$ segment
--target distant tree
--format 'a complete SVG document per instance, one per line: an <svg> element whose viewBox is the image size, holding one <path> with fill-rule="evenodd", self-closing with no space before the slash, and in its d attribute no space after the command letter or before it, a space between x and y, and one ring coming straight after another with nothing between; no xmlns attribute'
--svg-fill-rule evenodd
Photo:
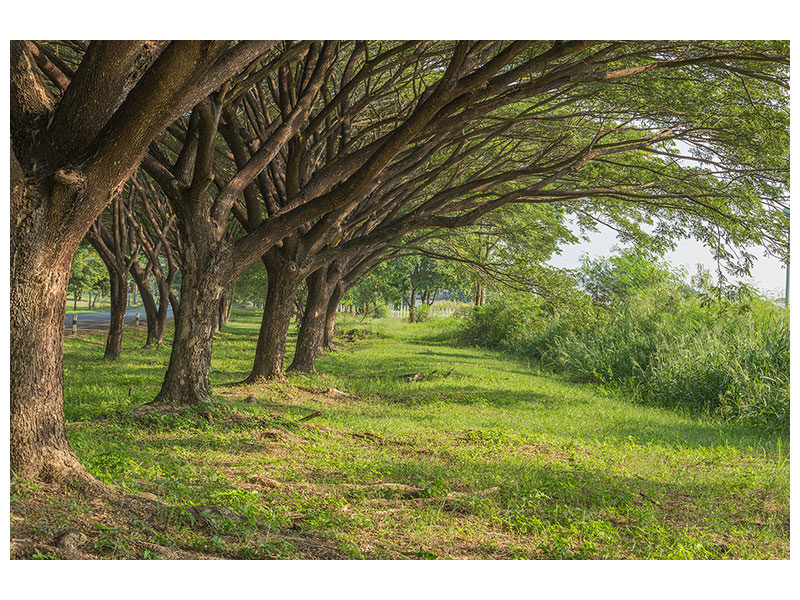
<svg viewBox="0 0 800 600"><path fill-rule="evenodd" d="M70 271L70 278L68 284L68 292L73 294L74 308L77 308L77 302L84 293L90 293L94 292L98 294L108 291L109 283L107 269L97 254L88 243L82 243L77 247Z"/></svg>

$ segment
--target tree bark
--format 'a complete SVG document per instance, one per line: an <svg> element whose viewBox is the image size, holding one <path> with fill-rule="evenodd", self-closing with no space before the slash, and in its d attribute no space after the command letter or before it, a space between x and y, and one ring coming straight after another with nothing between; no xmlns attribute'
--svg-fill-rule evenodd
<svg viewBox="0 0 800 600"><path fill-rule="evenodd" d="M184 263L181 291L181 309L175 317L175 329L169 365L160 391L154 403L165 402L178 405L206 403L211 400L211 391L209 379L214 332L218 316L217 312L223 288L215 279L213 269L204 273Z"/></svg>
<svg viewBox="0 0 800 600"><path fill-rule="evenodd" d="M172 308L173 312L173 317L177 320L177 315L179 310L180 304L179 298L175 294L170 288L168 295L169 303Z"/></svg>
<svg viewBox="0 0 800 600"><path fill-rule="evenodd" d="M121 353L122 341L127 305L127 277L119 274L115 269L109 268L110 287L111 291L110 296L110 321L104 355L105 358L113 360L119 359Z"/></svg>
<svg viewBox="0 0 800 600"><path fill-rule="evenodd" d="M316 372L315 363L316 359L322 355L325 336L327 309L331 294L332 282L329 282L327 277L328 267L324 267L314 272L307 278L308 290L308 295L301 325L298 335L294 358L288 370L295 372Z"/></svg>
<svg viewBox="0 0 800 600"><path fill-rule="evenodd" d="M217 321L215 329L216 332L221 332L225 326L230 316L231 306L232 305L231 290L225 290L221 296L217 311Z"/></svg>
<svg viewBox="0 0 800 600"><path fill-rule="evenodd" d="M67 289L72 257L80 240L79 236L58 236L40 210L36 210L12 231L10 290L10 469L18 476L29 480L58 481L74 480L82 486L100 490L103 486L82 468L67 439L63 403L63 335Z"/></svg>
<svg viewBox="0 0 800 600"><path fill-rule="evenodd" d="M324 337L324 347L329 348L332 346L335 333L335 320L339 304L345 291L343 282L339 281L333 288L328 303L326 314L326 319Z"/></svg>
<svg viewBox="0 0 800 600"><path fill-rule="evenodd" d="M148 284L145 270L140 267L136 261L131 265L131 273L141 296L146 316L147 336L144 348L157 347L162 343L166 325L167 312L169 305L169 286L166 281L155 281L159 291L158 304L156 301L153 292Z"/></svg>
<svg viewBox="0 0 800 600"><path fill-rule="evenodd" d="M270 250L271 259L265 261L268 273L268 286L253 366L250 374L245 381L251 383L272 379L280 379L284 378L283 363L287 336L291 318L295 292L301 280L298 276L296 264L285 261L277 260L279 253Z"/></svg>

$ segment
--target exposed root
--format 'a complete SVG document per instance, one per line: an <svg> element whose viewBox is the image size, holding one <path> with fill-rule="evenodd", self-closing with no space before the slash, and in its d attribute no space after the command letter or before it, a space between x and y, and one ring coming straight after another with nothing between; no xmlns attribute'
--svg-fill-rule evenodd
<svg viewBox="0 0 800 600"><path fill-rule="evenodd" d="M292 366L287 370L287 374L295 374L302 375L313 374L317 373L316 368L313 366L308 367L302 366Z"/></svg>
<svg viewBox="0 0 800 600"><path fill-rule="evenodd" d="M157 398L153 401L133 408L125 412L124 414L131 417L135 420L144 420L157 416L181 414L191 410L196 412L210 421L212 421L212 416L209 407L213 402L210 396L206 399L190 403L177 404Z"/></svg>
<svg viewBox="0 0 800 600"><path fill-rule="evenodd" d="M51 455L48 459L42 460L42 466L37 476L27 478L36 481L40 481L51 484L55 484L75 491L86 497L97 497L110 499L118 497L118 492L112 487L101 482L85 469L73 454L64 452Z"/></svg>
<svg viewBox="0 0 800 600"><path fill-rule="evenodd" d="M245 385L261 385L276 382L285 382L286 380L285 373L282 372L278 373L274 373L266 376L260 374L256 375L252 374L238 384Z"/></svg>

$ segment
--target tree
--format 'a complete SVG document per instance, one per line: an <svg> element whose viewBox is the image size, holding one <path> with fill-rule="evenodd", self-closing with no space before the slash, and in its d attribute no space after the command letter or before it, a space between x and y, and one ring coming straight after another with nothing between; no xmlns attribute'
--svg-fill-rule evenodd
<svg viewBox="0 0 800 600"><path fill-rule="evenodd" d="M135 231L130 225L128 215L131 211L133 191L128 187L127 193L120 194L113 199L109 208L100 215L90 227L87 238L107 268L110 285L110 309L109 329L104 354L105 358L114 360L120 357L128 296L128 275L134 264L138 264L139 241Z"/></svg>
<svg viewBox="0 0 800 600"><path fill-rule="evenodd" d="M131 263L130 272L139 291L146 312L147 334L145 348L160 345L163 339L169 307L172 303L173 314L177 314L177 304L172 289L178 274L178 262L181 250L175 227L175 217L164 197L158 193L147 176L140 172L130 180L130 184L139 193L133 207L127 211L126 215L132 229L136 232L141 252L146 258L147 262L143 268L140 264L138 258ZM151 275L155 282L158 292L157 303L150 285Z"/></svg>
<svg viewBox="0 0 800 600"><path fill-rule="evenodd" d="M74 299L74 307L77 308L77 301L86 293L94 292L98 294L108 291L109 284L107 271L103 263L89 244L82 243L78 247L72 263L68 285L68 292L72 294Z"/></svg>
<svg viewBox="0 0 800 600"><path fill-rule="evenodd" d="M260 56L270 45L258 42L145 42L141 41L61 42L64 58L58 67L38 43L26 41L11 41L11 294L11 418L10 465L18 476L35 480L63 480L70 477L95 490L101 487L82 467L67 442L63 409L63 324L70 267L75 251L88 228L133 172L149 144L164 128L211 91Z"/></svg>

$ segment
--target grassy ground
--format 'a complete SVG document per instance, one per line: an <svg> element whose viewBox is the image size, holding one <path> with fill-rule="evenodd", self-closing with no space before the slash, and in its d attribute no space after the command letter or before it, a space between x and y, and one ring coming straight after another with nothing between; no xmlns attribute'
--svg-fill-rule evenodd
<svg viewBox="0 0 800 600"><path fill-rule="evenodd" d="M71 443L83 462L98 478L131 491L128 504L84 499L75 493L12 482L12 538L20 539L18 557L199 558L554 558L789 558L789 439L732 425L705 422L673 411L640 406L593 388L534 373L528 365L493 352L447 345L449 320L413 325L389 320L340 323L340 349L319 360L317 376L291 376L287 383L256 386L230 385L248 374L259 318L258 314L237 313L215 343L212 379L217 403L209 416L188 411L137 419L123 412L156 396L170 349L140 350L143 334L127 333L122 362L103 362L103 335L87 333L65 341L66 412ZM58 536L71 531L72 548Z"/></svg>

